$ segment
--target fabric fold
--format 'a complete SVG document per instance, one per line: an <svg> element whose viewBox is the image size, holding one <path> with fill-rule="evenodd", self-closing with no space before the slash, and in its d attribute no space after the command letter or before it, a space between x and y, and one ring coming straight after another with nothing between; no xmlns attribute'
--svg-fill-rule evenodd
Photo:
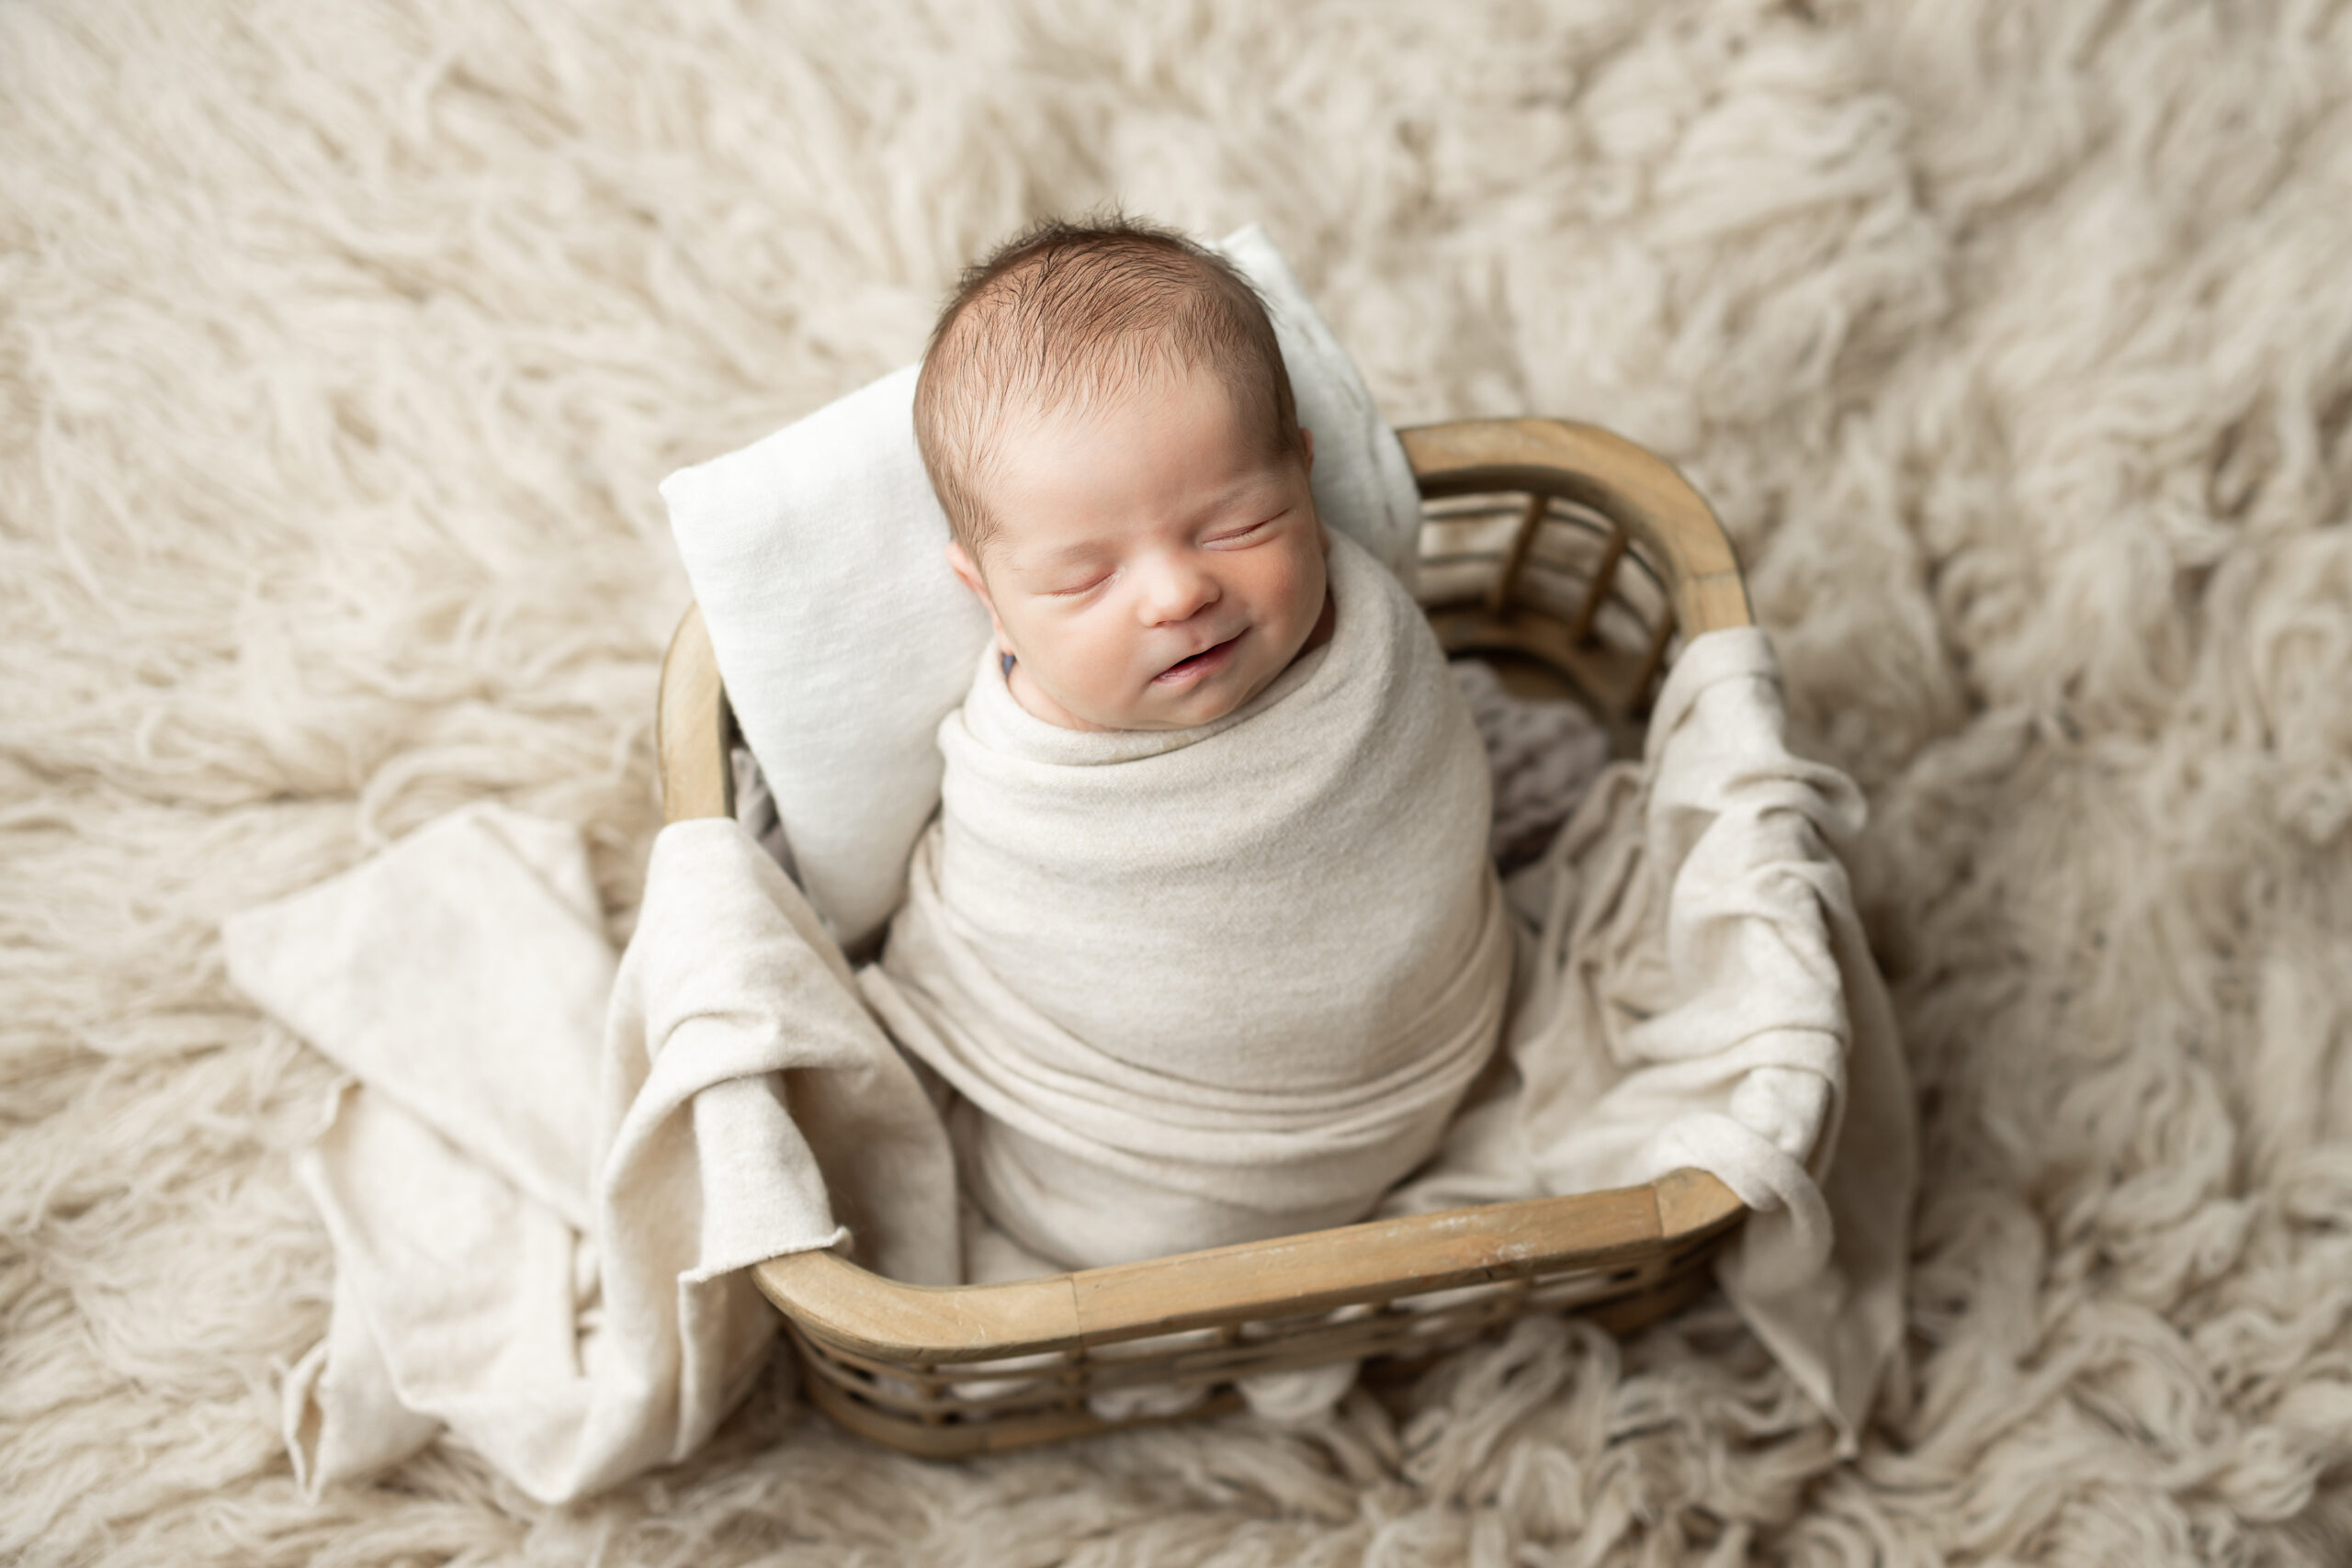
<svg viewBox="0 0 2352 1568"><path fill-rule="evenodd" d="M1642 765L1616 764L1601 776L1544 858L1512 881L1511 904L1529 923L1505 1073L1459 1119L1433 1168L1392 1196L1384 1212L1401 1213L1637 1184L1688 1166L1715 1174L1754 1212L1719 1259L1718 1277L1745 1320L1835 1425L1848 1452L1901 1345L1905 1247L1917 1163L1908 1078L1883 983L1868 951L1837 848L1860 829L1863 802L1845 775L1787 751L1779 664L1762 631L1739 627L1693 638L1671 669L1654 709Z"/></svg>
<svg viewBox="0 0 2352 1568"><path fill-rule="evenodd" d="M360 1080L338 1087L325 1130L297 1165L334 1246L338 1284L328 1334L287 1379L287 1440L306 1489L375 1472L448 1430L542 1501L579 1498L693 1451L741 1397L766 1358L778 1322L743 1269L785 1253L842 1245L899 1278L949 1283L960 1274L951 1153L931 1101L849 987L847 966L795 887L731 821L673 824L655 840L636 939L615 969L575 830L487 805L437 821L339 878L232 919L224 934L232 976L243 990Z"/></svg>

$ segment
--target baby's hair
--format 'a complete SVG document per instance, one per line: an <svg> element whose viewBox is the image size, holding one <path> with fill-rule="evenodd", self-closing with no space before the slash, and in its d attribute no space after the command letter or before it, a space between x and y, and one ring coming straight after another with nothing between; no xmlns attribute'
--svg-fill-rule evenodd
<svg viewBox="0 0 2352 1568"><path fill-rule="evenodd" d="M966 271L934 328L919 378L913 416L921 453L955 537L974 558L997 525L981 496L993 444L1010 416L1084 408L1130 390L1153 372L1206 368L1223 382L1244 428L1262 431L1270 457L1305 457L1292 389L1270 316L1253 287L1230 263L1179 234L1114 213L1078 223L1052 218L1035 223Z"/></svg>

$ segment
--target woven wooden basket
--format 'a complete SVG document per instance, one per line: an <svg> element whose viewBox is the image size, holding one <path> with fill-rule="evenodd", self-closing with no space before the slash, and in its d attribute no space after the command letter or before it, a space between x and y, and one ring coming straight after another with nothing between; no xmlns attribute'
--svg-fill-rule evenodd
<svg viewBox="0 0 2352 1568"><path fill-rule="evenodd" d="M1387 1220L1114 1267L989 1285L927 1289L879 1278L831 1251L788 1255L757 1266L758 1285L785 1315L814 1401L842 1426L914 1455L955 1457L1083 1435L1119 1426L1089 1409L1091 1394L1160 1384L1204 1391L1186 1416L1233 1408L1235 1378L1362 1357L1375 1365L1427 1359L1531 1312L1577 1313L1618 1333L1645 1325L1705 1290L1709 1261L1746 1211L1713 1176L1683 1169L1644 1186ZM1745 589L1732 547L1703 499L1669 465L1633 444L1589 425L1530 419L1453 423L1399 432L1424 498L1420 598L1448 652L1490 658L1516 687L1549 682L1582 699L1608 724L1620 754L1634 754L1660 678L1686 636L1751 622ZM731 814L732 720L699 613L690 606L665 658L657 724L666 819Z"/></svg>

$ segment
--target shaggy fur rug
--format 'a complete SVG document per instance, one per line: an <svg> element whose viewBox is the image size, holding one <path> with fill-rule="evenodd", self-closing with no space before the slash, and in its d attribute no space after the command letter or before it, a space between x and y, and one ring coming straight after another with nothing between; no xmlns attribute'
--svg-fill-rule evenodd
<svg viewBox="0 0 2352 1568"><path fill-rule="evenodd" d="M0 0L0 1554L33 1563L1383 1564L2352 1562L2352 6L1990 0L1458 0L1449 5L753 0ZM276 1380L324 1325L329 1252L288 1166L318 1118L330 1070L226 987L216 932L224 914L325 875L452 807L488 795L585 825L618 935L657 818L648 746L655 660L685 596L653 485L912 357L955 268L1029 215L1113 199L1206 233L1265 220L1398 422L1536 411L1606 422L1679 461L1723 511L1789 668L1801 744L1859 777L1876 813L1855 874L1914 1060L1926 1131L1909 1361L1854 1463L1718 1302L1625 1343L1550 1322L1453 1359L1402 1398L1285 1436L1236 1419L944 1468L848 1440L771 1382L692 1463L569 1511L536 1507L455 1450L306 1506L278 1447Z"/></svg>

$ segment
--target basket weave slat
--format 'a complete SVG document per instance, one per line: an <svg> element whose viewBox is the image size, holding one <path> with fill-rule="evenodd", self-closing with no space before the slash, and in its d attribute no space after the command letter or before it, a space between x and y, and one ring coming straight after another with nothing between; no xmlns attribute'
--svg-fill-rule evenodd
<svg viewBox="0 0 2352 1568"><path fill-rule="evenodd" d="M755 1266L756 1282L785 1314L814 1402L844 1427L915 1455L955 1458L1235 1407L1234 1379L1353 1359L1392 1367L1417 1364L1530 1312L1573 1312L1612 1332L1632 1331L1703 1293L1713 1256L1746 1212L1713 1176L1682 1169L1644 1186L1391 1219L1153 1260L1000 1284L928 1289L883 1279L829 1251L791 1255ZM1595 426L1530 419L1464 422L1398 432L1429 507L1423 543L1424 606L1443 647L1576 694L1609 726L1620 754L1632 754L1662 671L1683 638L1751 620L1735 552L1703 500L1668 463ZM666 818L731 815L733 725L699 611L689 606L665 659L657 726ZM1151 1385L1205 1389L1204 1401L1181 1412L1107 1421L1085 1404L1091 1395Z"/></svg>

